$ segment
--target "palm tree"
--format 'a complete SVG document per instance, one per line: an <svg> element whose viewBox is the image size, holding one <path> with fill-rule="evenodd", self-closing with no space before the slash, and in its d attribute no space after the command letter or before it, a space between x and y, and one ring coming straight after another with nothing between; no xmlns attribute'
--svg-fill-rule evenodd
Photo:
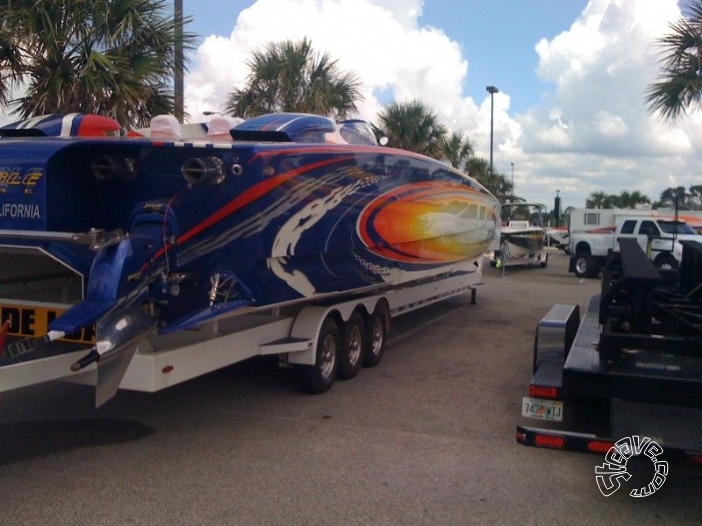
<svg viewBox="0 0 702 526"><path fill-rule="evenodd" d="M592 192L586 200L585 208L606 208L604 205L606 200L608 196L603 192L600 191L596 192Z"/></svg>
<svg viewBox="0 0 702 526"><path fill-rule="evenodd" d="M695 0L687 8L687 14L670 26L671 33L662 37L659 41L663 48L662 66L659 81L648 86L646 92L646 98L651 112L659 112L665 120L675 121L683 116L690 110L699 109L702 102L702 1Z"/></svg>
<svg viewBox="0 0 702 526"><path fill-rule="evenodd" d="M466 169L469 175L474 178L479 182L499 200L502 202L512 201L511 202L525 201L521 198L513 195L513 184L502 174L494 172L490 172L489 168L488 161L482 158L472 157L466 164Z"/></svg>
<svg viewBox="0 0 702 526"><path fill-rule="evenodd" d="M459 132L452 132L442 143L442 152L445 160L455 168L461 169L474 154L474 149L473 144L469 138L464 138L463 134Z"/></svg>
<svg viewBox="0 0 702 526"><path fill-rule="evenodd" d="M561 220L559 221L563 224L568 225L570 216L576 208L572 206L568 206L563 211L561 215Z"/></svg>
<svg viewBox="0 0 702 526"><path fill-rule="evenodd" d="M621 208L634 208L640 204L650 204L650 199L639 191L636 190L631 192L625 191L621 192L618 198L618 203Z"/></svg>
<svg viewBox="0 0 702 526"><path fill-rule="evenodd" d="M692 185L688 188L689 192L690 202L692 206L692 209L696 209L698 210L702 209L702 185Z"/></svg>
<svg viewBox="0 0 702 526"><path fill-rule="evenodd" d="M691 209L688 200L690 196L682 185L677 187L669 187L660 194L659 205L666 208L672 208L676 207L676 201L677 203L677 208L684 210Z"/></svg>
<svg viewBox="0 0 702 526"><path fill-rule="evenodd" d="M10 101L12 87L20 84L22 79L23 63L21 51L16 44L15 39L14 31L12 27L8 27L8 19L10 4L0 6L0 105L6 106Z"/></svg>
<svg viewBox="0 0 702 526"><path fill-rule="evenodd" d="M225 111L239 117L251 117L272 112L297 112L318 114L341 119L348 117L357 110L357 101L361 100L360 82L354 73L340 73L336 62L326 53L319 55L315 53L309 40L305 38L299 42L286 41L278 43L271 43L262 50L255 51L252 58L248 62L250 73L245 87L232 91L229 95Z"/></svg>
<svg viewBox="0 0 702 526"><path fill-rule="evenodd" d="M438 159L442 159L444 154L443 146L447 132L446 127L438 122L438 118L432 110L418 99L403 103L393 102L380 111L377 117L379 122L376 128L388 139L388 146L415 152Z"/></svg>
<svg viewBox="0 0 702 526"><path fill-rule="evenodd" d="M50 113L83 112L99 113L114 118L124 126L145 126L153 115L173 112L172 80L175 70L175 46L176 24L164 0L9 0L0 6L0 103L9 104L20 118ZM195 37L193 33L182 31L184 49L192 49ZM12 100L12 89L22 87L25 95ZM189 23L191 19L185 18L182 25Z"/></svg>
<svg viewBox="0 0 702 526"><path fill-rule="evenodd" d="M481 177L485 177L489 170L488 163L485 159L476 157L472 157L467 161L466 166L466 170L469 175L477 179Z"/></svg>

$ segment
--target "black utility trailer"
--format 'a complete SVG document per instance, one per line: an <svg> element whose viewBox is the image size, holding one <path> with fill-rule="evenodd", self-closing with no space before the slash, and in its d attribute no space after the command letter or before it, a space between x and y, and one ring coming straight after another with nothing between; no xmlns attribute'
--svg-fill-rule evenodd
<svg viewBox="0 0 702 526"><path fill-rule="evenodd" d="M681 241L684 246L682 261L679 270L656 269L635 240L621 238L619 253L611 253L603 272L601 294L593 297L582 319L577 306L555 305L537 326L534 350L534 374L522 406L522 417L541 419L540 427L517 426L517 442L530 446L606 453L618 439L635 436L647 437L658 443L669 457L681 457L694 462L702 462L702 243Z"/></svg>

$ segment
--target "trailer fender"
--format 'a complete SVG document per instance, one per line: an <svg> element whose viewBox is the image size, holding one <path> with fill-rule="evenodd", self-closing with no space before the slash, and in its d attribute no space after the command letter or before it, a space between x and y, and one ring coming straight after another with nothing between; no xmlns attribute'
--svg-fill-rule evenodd
<svg viewBox="0 0 702 526"><path fill-rule="evenodd" d="M539 322L535 334L533 362L533 373L536 373L542 363L548 361L564 362L570 350L580 323L580 311L578 305L567 305L555 304Z"/></svg>
<svg viewBox="0 0 702 526"><path fill-rule="evenodd" d="M296 317L291 330L290 338L296 340L310 340L305 351L292 352L288 353L288 363L303 365L314 365L319 334L325 319L330 316L336 319L341 329L342 324L350 319L353 313L359 308L365 317L374 311L379 301L379 297L371 297L335 304L331 306L311 305L304 307Z"/></svg>

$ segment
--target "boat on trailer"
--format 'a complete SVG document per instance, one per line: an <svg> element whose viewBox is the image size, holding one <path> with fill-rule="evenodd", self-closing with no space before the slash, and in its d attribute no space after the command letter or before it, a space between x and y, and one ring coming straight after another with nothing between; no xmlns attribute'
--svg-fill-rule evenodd
<svg viewBox="0 0 702 526"><path fill-rule="evenodd" d="M96 362L107 382L119 384L125 366L110 374L108 357L123 355L127 364L138 341L147 334L179 334L211 321L267 309L387 290L436 276L475 272L478 262L497 234L501 204L475 180L445 164L415 153L379 146L367 122L354 120L337 123L325 117L303 114L270 114L238 123L224 140L209 140L204 126L191 139L186 134L115 137L114 124L98 116L76 114L41 117L0 128L0 284L0 368L85 348L85 355L71 366L76 373ZM25 308L40 303L40 309Z"/></svg>
<svg viewBox="0 0 702 526"><path fill-rule="evenodd" d="M502 203L501 209L500 245L498 250L494 251L492 258L490 262L491 266L501 268L509 264L526 265L538 265L542 268L547 267L548 255L546 250L547 236L547 231L544 226L545 206L537 203Z"/></svg>

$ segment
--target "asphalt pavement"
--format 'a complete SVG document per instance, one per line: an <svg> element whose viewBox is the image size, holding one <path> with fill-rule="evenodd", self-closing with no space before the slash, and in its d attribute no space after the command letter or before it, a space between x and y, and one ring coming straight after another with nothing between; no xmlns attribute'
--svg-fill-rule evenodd
<svg viewBox="0 0 702 526"><path fill-rule="evenodd" d="M605 498L595 484L595 466L603 462L602 456L528 448L515 443L515 427L522 422L519 409L531 375L533 337L537 322L554 303L579 304L584 309L600 283L567 274L567 256L553 252L546 268L508 268L503 271L487 267L475 306L468 295L397 317L383 362L317 396L298 393L293 375L269 358L252 360L154 394L123 391L99 410L93 408L93 388L59 382L0 394L0 525L150 525L321 525L618 524L702 524L702 465L672 465L662 490L647 498L633 498L623 491Z"/></svg>

